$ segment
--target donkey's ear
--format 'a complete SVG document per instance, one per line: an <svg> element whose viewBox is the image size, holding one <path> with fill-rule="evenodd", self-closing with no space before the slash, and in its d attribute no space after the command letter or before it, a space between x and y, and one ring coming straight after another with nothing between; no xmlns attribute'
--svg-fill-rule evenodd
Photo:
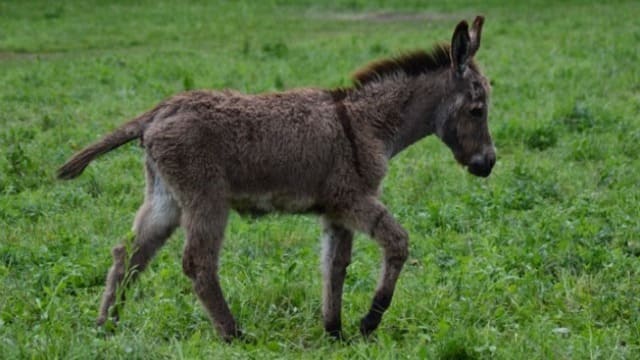
<svg viewBox="0 0 640 360"><path fill-rule="evenodd" d="M480 46L482 28L484 21L484 16L477 16L474 21L471 28L470 33L470 56L473 57L477 51Z"/></svg>
<svg viewBox="0 0 640 360"><path fill-rule="evenodd" d="M454 71L459 74L463 73L470 58L470 40L468 24L466 21L462 21L457 26L452 37L451 48L451 52L452 66Z"/></svg>

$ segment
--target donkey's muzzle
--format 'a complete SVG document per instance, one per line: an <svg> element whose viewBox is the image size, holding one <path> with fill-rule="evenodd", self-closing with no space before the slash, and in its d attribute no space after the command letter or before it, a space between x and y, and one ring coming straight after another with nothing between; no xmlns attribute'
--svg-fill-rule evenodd
<svg viewBox="0 0 640 360"><path fill-rule="evenodd" d="M478 176L485 177L489 176L496 161L496 157L495 152L491 151L481 155L474 155L468 165L468 171L472 174Z"/></svg>

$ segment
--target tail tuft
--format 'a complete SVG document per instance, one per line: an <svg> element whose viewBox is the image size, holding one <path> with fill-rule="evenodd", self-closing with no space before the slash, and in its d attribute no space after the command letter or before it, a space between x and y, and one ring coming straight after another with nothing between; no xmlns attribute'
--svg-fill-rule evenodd
<svg viewBox="0 0 640 360"><path fill-rule="evenodd" d="M79 176L93 159L101 153L93 147L90 147L83 150L77 154L71 159L57 170L57 178L63 180L70 180L75 178Z"/></svg>

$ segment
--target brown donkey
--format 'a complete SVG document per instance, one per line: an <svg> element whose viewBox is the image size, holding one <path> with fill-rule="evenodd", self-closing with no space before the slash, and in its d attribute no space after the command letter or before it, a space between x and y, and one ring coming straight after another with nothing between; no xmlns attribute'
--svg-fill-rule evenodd
<svg viewBox="0 0 640 360"><path fill-rule="evenodd" d="M357 231L369 234L383 249L382 272L369 310L360 323L360 331L366 336L376 329L385 310L389 307L397 280L408 254L408 234L379 200L379 188L390 158L426 135L436 134L452 151L456 159L474 175L488 177L495 162L495 151L487 126L489 83L472 60L480 44L483 17L477 17L470 30L466 20L456 26L450 45L439 45L429 52L416 52L397 58L376 62L356 73L354 87L334 90L302 89L279 93L246 95L230 91L191 91L170 98L78 153L58 170L59 179L76 178L94 158L134 139L140 139L146 153L145 165L147 185L144 204L139 209L133 226L136 236L132 252L129 256L123 244L113 248L114 263L109 272L97 323L102 325L110 314L117 320L116 289L123 284L125 275L132 270L134 275L143 271L156 252L180 224L187 231L182 264L184 272L192 281L194 289L222 337L228 340L241 334L224 298L217 274L219 257L229 211L260 213L275 211L294 213L317 213L323 217L323 312L325 329L332 336L341 337L341 303L345 273L351 257L353 233Z"/></svg>

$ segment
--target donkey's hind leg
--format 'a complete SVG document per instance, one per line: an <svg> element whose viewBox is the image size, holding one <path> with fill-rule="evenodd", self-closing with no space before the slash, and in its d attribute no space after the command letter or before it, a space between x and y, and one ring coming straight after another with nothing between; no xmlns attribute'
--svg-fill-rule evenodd
<svg viewBox="0 0 640 360"><path fill-rule="evenodd" d="M341 320L341 309L343 288L346 271L351 259L353 236L352 231L328 220L324 220L324 227L322 257L323 276L323 310L324 326L327 333L331 336L338 339L342 339Z"/></svg>
<svg viewBox="0 0 640 360"><path fill-rule="evenodd" d="M192 281L194 290L208 313L219 334L224 340L229 341L242 335L223 295L218 276L218 262L229 211L228 207L222 197L202 193L193 201L189 201L188 205L184 207L183 225L186 231L186 242L183 255L183 271Z"/></svg>
<svg viewBox="0 0 640 360"><path fill-rule="evenodd" d="M120 244L113 248L112 252L114 260L107 277L105 290L103 295L97 324L101 325L108 319L109 311L118 299L122 304L124 300L124 291L127 285L131 284L146 267L159 248L161 248L179 224L180 212L178 205L162 180L155 171L152 163L148 160L146 165L147 175L147 190L145 196L145 201L138 211L133 227L135 235L135 240L131 249L132 253L128 260L126 244ZM113 319L118 320L118 307L113 307L112 312Z"/></svg>
<svg viewBox="0 0 640 360"><path fill-rule="evenodd" d="M348 227L368 234L375 239L382 249L383 253L382 269L374 297L369 311L360 323L360 330L363 335L367 336L376 329L381 321L383 314L390 305L398 277L408 256L408 234L394 218L379 200L373 197L368 197L350 204L347 209L340 213L341 219L338 220Z"/></svg>

